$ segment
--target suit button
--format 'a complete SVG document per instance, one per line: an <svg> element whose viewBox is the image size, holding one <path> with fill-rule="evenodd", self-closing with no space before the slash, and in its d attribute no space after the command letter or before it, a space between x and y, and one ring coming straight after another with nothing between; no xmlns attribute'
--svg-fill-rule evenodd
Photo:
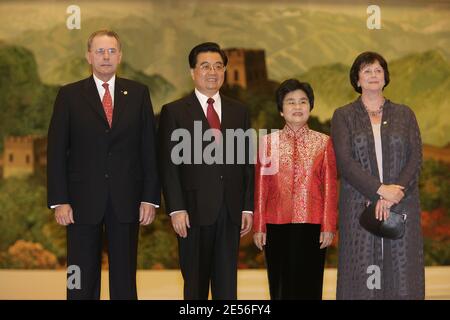
<svg viewBox="0 0 450 320"><path fill-rule="evenodd" d="M109 175L107 174L105 174L105 178L108 179L109 177Z"/></svg>
<svg viewBox="0 0 450 320"><path fill-rule="evenodd" d="M223 180L223 176L221 174L220 179Z"/></svg>
<svg viewBox="0 0 450 320"><path fill-rule="evenodd" d="M110 130L109 129L105 129L105 133L109 133Z"/></svg>
<svg viewBox="0 0 450 320"><path fill-rule="evenodd" d="M112 156L112 152L108 152L108 156Z"/></svg>

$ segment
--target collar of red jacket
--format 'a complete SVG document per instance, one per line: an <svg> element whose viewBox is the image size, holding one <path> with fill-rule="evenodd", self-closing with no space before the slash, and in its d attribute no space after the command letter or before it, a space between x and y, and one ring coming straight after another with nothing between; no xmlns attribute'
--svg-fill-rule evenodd
<svg viewBox="0 0 450 320"><path fill-rule="evenodd" d="M307 124L296 130L292 129L288 124L286 124L283 129L284 133L289 137L295 138L296 136L297 138L303 136L309 132L309 128Z"/></svg>

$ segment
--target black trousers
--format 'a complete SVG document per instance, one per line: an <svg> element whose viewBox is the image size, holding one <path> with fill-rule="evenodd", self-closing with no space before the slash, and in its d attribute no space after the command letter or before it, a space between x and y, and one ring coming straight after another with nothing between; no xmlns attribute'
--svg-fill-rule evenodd
<svg viewBox="0 0 450 320"><path fill-rule="evenodd" d="M67 227L67 263L68 267L72 265L78 266L81 273L80 275L81 289L67 287L67 299L72 300L100 300L101 274L101 259L103 243L103 234L106 233L106 237L108 250L109 272L109 281L110 299L137 300L136 282L137 252L139 225L138 223L120 223L117 219L112 208L111 201L108 201L107 209L102 222L96 225L88 225L72 224ZM68 279L71 275L72 274L68 274Z"/></svg>
<svg viewBox="0 0 450 320"><path fill-rule="evenodd" d="M267 234L265 252L268 274L270 294L272 300L300 299L303 300L322 300L323 275L326 249L320 249L320 225L316 224L301 224L267 224Z"/></svg>
<svg viewBox="0 0 450 320"><path fill-rule="evenodd" d="M188 230L188 234L186 238L182 238L178 237L180 265L184 281L184 299L189 300L208 300L209 289L211 284L212 299L217 300L233 300L237 299L237 266L240 236L240 226L233 224L231 221L225 205L222 205L218 218L213 225L203 226L192 226Z"/></svg>

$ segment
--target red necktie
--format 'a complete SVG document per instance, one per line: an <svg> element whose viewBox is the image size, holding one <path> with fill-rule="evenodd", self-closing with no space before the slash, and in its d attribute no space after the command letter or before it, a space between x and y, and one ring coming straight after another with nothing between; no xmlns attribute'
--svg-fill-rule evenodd
<svg viewBox="0 0 450 320"><path fill-rule="evenodd" d="M102 102L104 110L109 125L111 128L112 123L113 111L113 107L112 98L109 90L109 86L108 83L103 83L102 85L105 89L105 93L103 97Z"/></svg>
<svg viewBox="0 0 450 320"><path fill-rule="evenodd" d="M212 129L215 129L220 130L220 120L218 115L214 108L213 104L215 103L214 99L210 98L208 98L207 103L208 103L207 110L207 119L209 124ZM215 138L215 141L218 142L220 141L220 134L214 134Z"/></svg>

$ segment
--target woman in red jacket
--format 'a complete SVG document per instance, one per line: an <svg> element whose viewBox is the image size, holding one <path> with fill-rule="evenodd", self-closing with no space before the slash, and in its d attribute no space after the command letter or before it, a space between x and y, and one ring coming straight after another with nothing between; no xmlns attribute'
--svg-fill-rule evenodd
<svg viewBox="0 0 450 320"><path fill-rule="evenodd" d="M326 247L330 245L336 230L337 208L337 185L335 156L330 136L309 129L307 121L314 104L314 94L310 85L294 79L290 79L283 82L276 92L277 107L286 124L283 129L262 137L256 169L255 182L254 241L259 250L265 250L271 299L322 299L322 291L324 264Z"/></svg>

